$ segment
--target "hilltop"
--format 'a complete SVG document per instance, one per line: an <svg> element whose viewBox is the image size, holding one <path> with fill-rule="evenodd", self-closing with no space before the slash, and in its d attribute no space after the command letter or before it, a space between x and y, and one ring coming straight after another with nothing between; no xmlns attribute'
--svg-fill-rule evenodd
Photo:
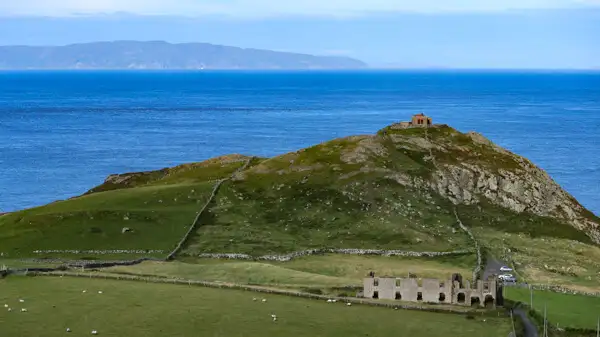
<svg viewBox="0 0 600 337"><path fill-rule="evenodd" d="M209 254L243 254L248 257L278 256L312 249L349 250L379 250L436 254L465 255L474 268L477 245L488 256L506 261L515 267L518 274L528 280L586 289L595 288L600 280L599 218L583 207L545 172L526 159L496 145L476 132L462 133L446 125L434 125L428 128L408 128L400 123L381 129L377 134L346 137L271 158L232 155L155 171L111 175L103 183L82 196L0 217L0 245L2 252L12 257L62 257L93 258L153 256L163 258L189 233L174 258L181 259L214 256ZM465 258L453 260L449 258L445 262L464 269Z"/></svg>
<svg viewBox="0 0 600 337"><path fill-rule="evenodd" d="M191 43L173 44L161 41L117 41L113 42L100 42L77 44L62 46L0 46L0 69L107 69L111 70L126 69L184 69L188 70L205 69L360 69L368 67L364 62L347 57L327 56L317 56L313 55L217 45L205 43Z"/></svg>

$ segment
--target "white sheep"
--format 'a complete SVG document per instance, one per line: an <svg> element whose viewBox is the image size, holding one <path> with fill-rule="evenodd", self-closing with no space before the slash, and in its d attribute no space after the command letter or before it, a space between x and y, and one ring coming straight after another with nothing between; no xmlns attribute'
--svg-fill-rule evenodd
<svg viewBox="0 0 600 337"><path fill-rule="evenodd" d="M24 303L24 300L23 299L19 299L20 304L21 303Z"/></svg>
<svg viewBox="0 0 600 337"><path fill-rule="evenodd" d="M332 303L332 301L333 300L329 299L328 298L327 303Z"/></svg>
<svg viewBox="0 0 600 337"><path fill-rule="evenodd" d="M351 306L352 305L349 301L349 303L347 303L347 306Z"/></svg>
<svg viewBox="0 0 600 337"><path fill-rule="evenodd" d="M21 312L27 312L27 309L23 308L22 307Z"/></svg>
<svg viewBox="0 0 600 337"><path fill-rule="evenodd" d="M71 330L72 329L68 328L67 327L66 332L71 332Z"/></svg>
<svg viewBox="0 0 600 337"><path fill-rule="evenodd" d="M332 302L335 303L338 301L334 299L333 298Z"/></svg>
<svg viewBox="0 0 600 337"><path fill-rule="evenodd" d="M257 298L253 298L253 301L257 301Z"/></svg>
<svg viewBox="0 0 600 337"><path fill-rule="evenodd" d="M11 312L13 310L10 308L8 308L8 311Z"/></svg>
<svg viewBox="0 0 600 337"><path fill-rule="evenodd" d="M274 314L271 315L272 318L276 318L276 315Z"/></svg>
<svg viewBox="0 0 600 337"><path fill-rule="evenodd" d="M98 291L98 294L102 294L103 292L102 291Z"/></svg>
<svg viewBox="0 0 600 337"><path fill-rule="evenodd" d="M8 304L5 304L4 307L7 308L9 307Z"/></svg>
<svg viewBox="0 0 600 337"><path fill-rule="evenodd" d="M91 332L93 335L97 335L99 333L95 330L94 330Z"/></svg>
<svg viewBox="0 0 600 337"><path fill-rule="evenodd" d="M262 302L266 302L267 300L266 299L262 299Z"/></svg>
<svg viewBox="0 0 600 337"><path fill-rule="evenodd" d="M84 290L81 292L85 293L88 291Z"/></svg>

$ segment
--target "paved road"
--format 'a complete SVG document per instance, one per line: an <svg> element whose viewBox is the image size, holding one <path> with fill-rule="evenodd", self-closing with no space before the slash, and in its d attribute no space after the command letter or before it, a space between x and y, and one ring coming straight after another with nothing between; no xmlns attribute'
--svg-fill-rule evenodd
<svg viewBox="0 0 600 337"><path fill-rule="evenodd" d="M530 320L527 316L526 312L522 309L517 309L513 310L513 315L517 316L520 318L523 323L524 327L524 336L527 337L539 337L538 332L536 327Z"/></svg>
<svg viewBox="0 0 600 337"><path fill-rule="evenodd" d="M502 273L500 270L501 267L507 265L501 261L499 261L490 256L488 256L487 261L483 275L483 280L486 280L490 275L494 274L498 275Z"/></svg>

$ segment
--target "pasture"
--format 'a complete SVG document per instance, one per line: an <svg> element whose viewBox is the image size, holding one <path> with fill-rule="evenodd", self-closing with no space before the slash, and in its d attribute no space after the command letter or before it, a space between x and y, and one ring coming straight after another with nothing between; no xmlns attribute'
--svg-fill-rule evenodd
<svg viewBox="0 0 600 337"><path fill-rule="evenodd" d="M533 306L535 310L543 315L544 309L546 305L548 318L549 322L554 325L558 324L561 327L565 327L595 329L600 315L600 297L596 297L579 295L564 294L547 291L533 290ZM506 298L528 304L530 303L530 290L527 288L505 287L504 292Z"/></svg>
<svg viewBox="0 0 600 337"><path fill-rule="evenodd" d="M378 308L358 305L348 306L344 304L274 295L267 295L251 292L162 284L63 277L9 277L0 281L0 322L3 335L14 337L29 336L55 337L68 335L67 328L76 336L90 335L92 330L97 330L99 336L153 337L174 336L259 336L263 337L276 336L386 336L397 335L417 337L458 336L507 336L510 330L510 319L488 316L469 319L461 315ZM6 303L12 308L10 312L2 306ZM27 312L20 312L21 308L27 308ZM278 318L275 322L272 317L273 313Z"/></svg>
<svg viewBox="0 0 600 337"><path fill-rule="evenodd" d="M371 270L380 275L388 275L405 276L409 273L415 274L420 277L447 279L454 273L458 272L466 276L470 275L472 267L475 263L475 257L471 255L451 257L422 258L367 256L329 254L327 255L298 258L288 262L244 261L200 259L184 259L185 262L145 262L139 265L114 267L101 270L105 272L180 278L194 280L230 282L232 283L301 289L302 288L330 288L352 286L362 286L362 280Z"/></svg>

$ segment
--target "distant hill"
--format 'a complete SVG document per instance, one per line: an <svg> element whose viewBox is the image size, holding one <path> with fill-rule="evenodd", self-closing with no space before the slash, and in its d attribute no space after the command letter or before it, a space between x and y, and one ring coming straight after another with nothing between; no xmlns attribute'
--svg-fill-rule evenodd
<svg viewBox="0 0 600 337"><path fill-rule="evenodd" d="M318 56L303 54L254 49L248 49L204 43L193 43L175 44L159 41L144 42L130 41L117 41L76 44L64 46L6 46L0 47L0 69L191 69L358 69L368 67L364 62L347 57L327 56Z"/></svg>

